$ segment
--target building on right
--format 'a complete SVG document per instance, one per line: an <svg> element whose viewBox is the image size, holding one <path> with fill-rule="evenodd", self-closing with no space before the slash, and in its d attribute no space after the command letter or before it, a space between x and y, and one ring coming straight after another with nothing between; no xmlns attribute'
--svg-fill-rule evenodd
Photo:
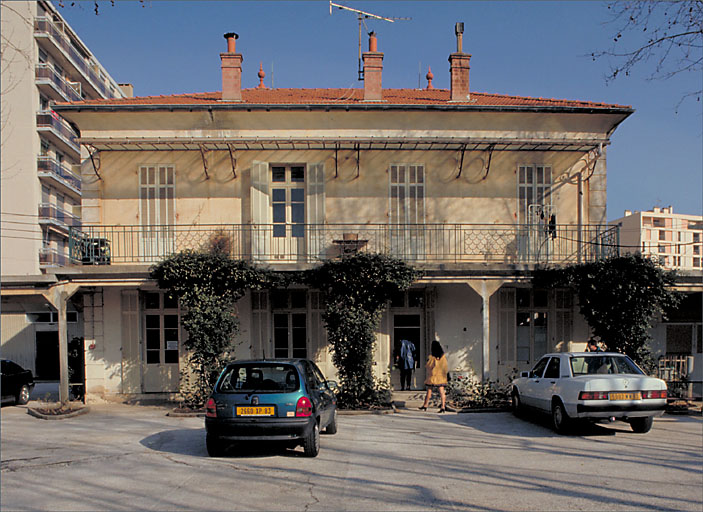
<svg viewBox="0 0 703 512"><path fill-rule="evenodd" d="M609 223L619 228L621 253L638 253L655 259L665 269L678 271L677 286L684 298L677 309L666 313L666 317L657 322L652 329L653 351L658 360L660 376L669 383L669 387L686 395L691 394L700 397L702 392L703 364L703 216L674 213L673 207L654 207L648 211L626 211L624 216Z"/></svg>
<svg viewBox="0 0 703 512"><path fill-rule="evenodd" d="M645 212L625 210L624 217L611 221L611 225L620 225L620 245L624 252L639 252L644 256L653 257L665 268L675 270L699 270L703 268L703 216L674 213L673 206L663 208L657 207Z"/></svg>

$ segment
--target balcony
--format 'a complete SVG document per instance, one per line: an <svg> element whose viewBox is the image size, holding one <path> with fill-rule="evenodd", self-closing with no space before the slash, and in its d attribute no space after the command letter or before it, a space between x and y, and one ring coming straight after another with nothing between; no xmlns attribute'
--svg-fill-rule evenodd
<svg viewBox="0 0 703 512"><path fill-rule="evenodd" d="M40 224L53 227L60 231L67 233L71 228L80 229L82 224L80 218L75 216L68 212L50 203L43 203L39 205L39 222Z"/></svg>
<svg viewBox="0 0 703 512"><path fill-rule="evenodd" d="M63 122L57 114L51 111L39 111L36 117L37 127L37 131L66 153L70 154L74 160L80 160L80 147L77 138L77 134Z"/></svg>
<svg viewBox="0 0 703 512"><path fill-rule="evenodd" d="M44 17L37 17L34 21L34 34L38 41L43 40L47 42L43 47L64 66L70 65L82 75L85 81L84 86L89 86L89 97L97 96L106 98L117 97L120 92L112 92L105 81L95 69L90 60L80 53L57 25L48 18Z"/></svg>
<svg viewBox="0 0 703 512"><path fill-rule="evenodd" d="M60 253L55 249L46 248L42 248L39 252L39 260L40 268L52 267L61 266L66 266L70 261L68 255Z"/></svg>
<svg viewBox="0 0 703 512"><path fill-rule="evenodd" d="M39 89L46 94L49 98L61 101L80 101L82 98L78 91L58 74L53 68L46 64L38 64L35 69L35 82Z"/></svg>
<svg viewBox="0 0 703 512"><path fill-rule="evenodd" d="M205 249L217 243L235 258L270 264L312 264L321 260L348 256L359 251L377 252L392 255L421 266L436 266L450 264L564 264L597 260L618 254L618 228L614 226L584 226L580 230L573 226L559 226L548 232L539 226L452 224L398 225L376 224L322 224L290 226L256 225L89 226L71 230L69 243L72 262L79 264L105 264L105 256L85 247L109 247L109 264L152 264L174 253L189 249Z"/></svg>
<svg viewBox="0 0 703 512"><path fill-rule="evenodd" d="M37 162L38 174L40 178L51 182L53 186L62 192L73 196L76 198L81 198L81 191L82 183L81 178L76 175L60 164L53 158L45 156L39 156Z"/></svg>

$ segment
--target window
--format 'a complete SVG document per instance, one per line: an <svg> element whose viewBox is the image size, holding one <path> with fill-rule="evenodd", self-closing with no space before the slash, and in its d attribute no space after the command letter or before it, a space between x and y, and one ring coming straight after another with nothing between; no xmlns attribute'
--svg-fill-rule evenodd
<svg viewBox="0 0 703 512"><path fill-rule="evenodd" d="M560 377L560 359L557 357L552 357L550 361L544 374L544 379L555 379Z"/></svg>
<svg viewBox="0 0 703 512"><path fill-rule="evenodd" d="M305 229L305 166L271 166L271 173L272 186L271 191L273 230L273 237L278 238L290 237L299 238L304 237Z"/></svg>
<svg viewBox="0 0 703 512"><path fill-rule="evenodd" d="M530 206L535 205L546 206L551 205L552 166L536 165L519 165L518 170L518 223L534 223L530 216ZM541 213L544 209L539 209Z"/></svg>
<svg viewBox="0 0 703 512"><path fill-rule="evenodd" d="M425 197L424 166L417 164L397 164L390 167L390 224L425 224Z"/></svg>
<svg viewBox="0 0 703 512"><path fill-rule="evenodd" d="M177 364L179 355L179 313L177 300L161 292L148 292L143 295L144 321L146 348L146 364Z"/></svg>
<svg viewBox="0 0 703 512"><path fill-rule="evenodd" d="M28 323L47 324L54 324L58 323L58 312L39 312L35 313L27 313L26 315ZM67 323L75 323L78 321L77 312L73 311L66 311L66 317Z"/></svg>
<svg viewBox="0 0 703 512"><path fill-rule="evenodd" d="M271 290L270 295L270 300L273 313L273 326L274 358L286 358L290 357L301 358L307 357L307 290L294 290Z"/></svg>
<svg viewBox="0 0 703 512"><path fill-rule="evenodd" d="M144 166L140 168L140 213L142 226L170 225L174 223L175 171L173 166L165 165L157 166Z"/></svg>
<svg viewBox="0 0 703 512"><path fill-rule="evenodd" d="M658 234L658 239L661 241L665 241L666 239L666 232L662 230L660 230Z"/></svg>

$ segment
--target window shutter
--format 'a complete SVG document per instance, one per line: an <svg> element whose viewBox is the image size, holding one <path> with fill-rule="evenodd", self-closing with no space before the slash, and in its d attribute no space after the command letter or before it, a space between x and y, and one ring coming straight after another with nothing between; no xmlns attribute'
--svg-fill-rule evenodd
<svg viewBox="0 0 703 512"><path fill-rule="evenodd" d="M269 189L268 162L254 161L252 165L251 178L251 191L250 195L251 209L252 235L252 254L255 259L262 259L267 253L267 243L271 220L270 221L271 209L269 202Z"/></svg>
<svg viewBox="0 0 703 512"><path fill-rule="evenodd" d="M324 163L317 163L308 165L307 188L307 210L308 238L309 255L315 258L323 257L324 245L325 197L325 174Z"/></svg>

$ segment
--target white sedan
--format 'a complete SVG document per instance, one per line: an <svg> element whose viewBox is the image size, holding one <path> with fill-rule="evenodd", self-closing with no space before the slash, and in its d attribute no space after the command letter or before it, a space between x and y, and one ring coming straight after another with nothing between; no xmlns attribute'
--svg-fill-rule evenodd
<svg viewBox="0 0 703 512"><path fill-rule="evenodd" d="M629 423L634 432L645 433L651 429L654 417L662 415L666 407L667 397L666 383L660 379L648 376L626 355L608 352L582 352L576 353L554 353L544 355L530 372L522 372L521 377L512 380L512 410L518 416L526 407L551 414L554 429L560 433L566 432L575 420L599 421L620 419Z"/></svg>

